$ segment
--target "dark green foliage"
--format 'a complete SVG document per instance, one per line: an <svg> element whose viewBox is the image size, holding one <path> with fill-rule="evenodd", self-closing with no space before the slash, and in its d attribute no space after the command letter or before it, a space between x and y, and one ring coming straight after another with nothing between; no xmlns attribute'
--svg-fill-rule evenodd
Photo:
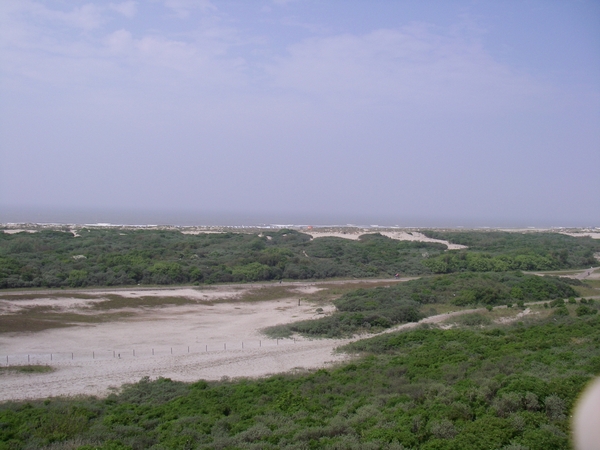
<svg viewBox="0 0 600 450"><path fill-rule="evenodd" d="M333 315L314 320L302 321L265 330L273 337L290 336L293 332L311 336L338 337L362 331L375 331L402 323L417 321L423 317L418 310L424 305L434 303L448 303L460 306L495 306L517 302L523 308L525 300L529 302L556 298L562 303L562 298L576 295L575 291L563 278L543 277L516 272L499 274L495 273L474 273L452 274L417 279L387 287L380 287L368 289L359 289L346 294L334 301L337 311Z"/></svg>
<svg viewBox="0 0 600 450"><path fill-rule="evenodd" d="M423 253L438 255L445 249L444 245L432 243L398 241L376 234L363 236L357 241L338 238L322 238L311 240L309 236L293 230L267 231L262 234L224 233L189 235L178 231L90 229L80 229L78 238L69 232L44 230L37 233L0 234L0 288L60 287L111 286L119 285L248 282L281 279L308 279L312 278L392 276L396 273L411 274L429 274L430 270L421 264Z"/></svg>
<svg viewBox="0 0 600 450"><path fill-rule="evenodd" d="M600 241L587 237L573 237L557 233L543 233L539 232L523 233L492 231L455 231L441 232L428 230L424 232L427 236L448 241L454 243L468 246L468 250L450 251L440 256L428 259L423 263L435 273L446 273L467 271L484 272L492 271L499 272L514 270L549 270L590 267L598 263L593 254L600 251Z"/></svg>
<svg viewBox="0 0 600 450"><path fill-rule="evenodd" d="M597 314L598 310L592 307L584 305L580 305L575 311L577 315L577 316L592 315Z"/></svg>
<svg viewBox="0 0 600 450"><path fill-rule="evenodd" d="M152 381L144 379L105 399L85 398L0 404L0 449L70 448L91 449L195 448L200 449L294 449L302 448L349 449L562 449L570 447L570 415L575 400L584 387L600 370L600 318L596 316L550 318L541 322L490 329L421 329L384 335L351 344L345 350L364 354L360 358L336 368L303 375L281 375L259 380L185 384L163 379Z"/></svg>

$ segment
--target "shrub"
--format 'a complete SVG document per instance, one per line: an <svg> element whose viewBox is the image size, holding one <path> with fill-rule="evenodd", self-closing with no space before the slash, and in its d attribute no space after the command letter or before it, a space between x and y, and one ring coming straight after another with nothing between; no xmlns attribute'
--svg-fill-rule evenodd
<svg viewBox="0 0 600 450"><path fill-rule="evenodd" d="M458 433L454 425L451 421L448 420L434 421L430 426L430 431L433 436L439 439L451 439L455 437Z"/></svg>
<svg viewBox="0 0 600 450"><path fill-rule="evenodd" d="M597 314L598 310L595 309L585 305L579 305L581 306L577 307L575 311L577 316L579 316L592 315Z"/></svg>
<svg viewBox="0 0 600 450"><path fill-rule="evenodd" d="M458 318L458 322L463 325L470 326L482 326L491 324L491 319L478 313L469 314L463 315Z"/></svg>
<svg viewBox="0 0 600 450"><path fill-rule="evenodd" d="M569 312L566 307L562 306L563 307L559 307L554 310L553 315L558 316L568 316L569 314Z"/></svg>
<svg viewBox="0 0 600 450"><path fill-rule="evenodd" d="M521 398L518 394L514 393L510 393L502 395L502 397L495 400L493 405L496 409L497 413L500 417L506 417L515 412L519 411L521 407Z"/></svg>
<svg viewBox="0 0 600 450"><path fill-rule="evenodd" d="M546 413L550 420L558 421L559 420L564 420L566 417L564 413L566 408L565 403L563 399L556 395L552 395L548 397L544 400L545 405Z"/></svg>

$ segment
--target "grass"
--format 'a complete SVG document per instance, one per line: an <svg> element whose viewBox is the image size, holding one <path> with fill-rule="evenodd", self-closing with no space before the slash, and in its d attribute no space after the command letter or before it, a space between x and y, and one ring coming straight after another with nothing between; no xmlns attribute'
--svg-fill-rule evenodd
<svg viewBox="0 0 600 450"><path fill-rule="evenodd" d="M150 296L134 297L130 298L121 296L116 294L110 294L106 296L107 300L94 303L90 308L96 310L109 310L129 308L156 307L171 305L178 306L190 304L198 304L197 300L184 297L166 297Z"/></svg>
<svg viewBox="0 0 600 450"><path fill-rule="evenodd" d="M55 371L53 367L46 365L18 365L16 366L6 366L0 367L0 374L7 374L16 372L19 373L31 374L36 373L49 373Z"/></svg>
<svg viewBox="0 0 600 450"><path fill-rule="evenodd" d="M46 312L43 307L38 308L31 308L16 314L4 315L0 315L0 333L35 332L45 331L45 330L75 326L80 323L103 323L121 320L136 315L132 312L105 313L99 314L56 313Z"/></svg>

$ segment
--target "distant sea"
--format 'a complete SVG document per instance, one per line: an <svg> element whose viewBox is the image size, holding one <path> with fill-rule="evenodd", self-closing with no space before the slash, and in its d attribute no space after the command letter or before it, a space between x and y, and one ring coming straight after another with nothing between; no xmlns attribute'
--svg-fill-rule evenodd
<svg viewBox="0 0 600 450"><path fill-rule="evenodd" d="M246 226L250 227L261 226L344 226L370 227L435 228L516 228L592 227L600 225L570 222L560 223L556 221L537 220L527 222L517 219L486 218L480 219L475 218L413 217L404 216L400 213L396 214L332 213L331 214L315 213L265 212L236 212L112 209L27 207L4 206L0 205L0 223L79 224L148 225L195 226Z"/></svg>

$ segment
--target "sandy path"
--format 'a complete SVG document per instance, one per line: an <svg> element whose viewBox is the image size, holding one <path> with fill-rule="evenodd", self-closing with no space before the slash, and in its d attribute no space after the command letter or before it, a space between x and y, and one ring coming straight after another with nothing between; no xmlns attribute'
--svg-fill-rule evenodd
<svg viewBox="0 0 600 450"><path fill-rule="evenodd" d="M371 230L367 231L316 231L312 230L308 231L302 231L302 232L309 235L313 238L328 237L335 237L354 240L358 240L360 236L366 234L379 233L392 239L398 240L428 242L444 244L451 250L468 248L466 246L458 244L453 244L445 240L442 240L430 238L419 232L389 231L375 231Z"/></svg>

